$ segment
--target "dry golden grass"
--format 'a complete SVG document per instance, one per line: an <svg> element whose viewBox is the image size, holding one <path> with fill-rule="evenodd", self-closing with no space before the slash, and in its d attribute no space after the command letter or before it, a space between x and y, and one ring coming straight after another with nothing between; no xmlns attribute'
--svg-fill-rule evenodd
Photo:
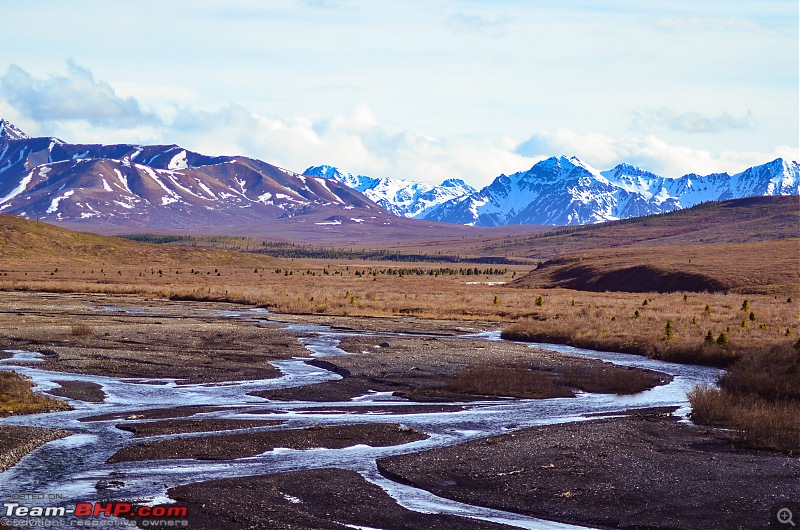
<svg viewBox="0 0 800 530"><path fill-rule="evenodd" d="M713 425L725 425L738 430L738 441L743 445L754 448L774 450L792 453L800 452L800 403L791 400L771 401L751 395L738 395L723 389L708 387L698 387L691 392L689 396L693 408L692 419L697 423Z"/></svg>
<svg viewBox="0 0 800 530"><path fill-rule="evenodd" d="M795 298L778 295L700 294L657 294L591 293L560 290L542 291L543 303L532 316L509 326L503 333L504 338L515 340L564 343L592 349L627 352L673 361L727 366L750 351L767 351L770 347L792 345L798 334L798 303ZM726 346L717 345L716 340L723 332L729 341ZM667 321L671 323L673 338L666 338ZM714 345L705 341L709 331L715 339ZM749 310L741 310L744 299L748 300ZM751 312L755 315L756 321L748 320Z"/></svg>
<svg viewBox="0 0 800 530"><path fill-rule="evenodd" d="M0 372L0 416L6 416L14 414L27 414L71 409L66 403L32 392L32 385L28 379L21 375L13 372Z"/></svg>
<svg viewBox="0 0 800 530"><path fill-rule="evenodd" d="M728 371L719 381L720 388L698 388L689 395L693 408L693 420L699 423L728 425L738 430L743 444L753 447L792 452L800 451L800 343L795 347L786 345L748 351Z"/></svg>

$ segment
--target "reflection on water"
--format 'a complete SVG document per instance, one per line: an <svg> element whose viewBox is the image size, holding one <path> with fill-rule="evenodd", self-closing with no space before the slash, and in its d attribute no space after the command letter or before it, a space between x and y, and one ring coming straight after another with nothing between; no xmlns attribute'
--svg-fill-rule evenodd
<svg viewBox="0 0 800 530"><path fill-rule="evenodd" d="M0 490L12 492L58 492L66 504L109 498L109 493L96 490L97 483L112 476L125 484L113 491L114 498L132 498L163 502L166 489L174 485L223 478L330 467L353 470L382 488L406 508L419 511L447 513L494 521L524 528L564 529L577 527L456 503L379 476L375 464L377 458L436 448L534 426L586 420L588 415L610 413L632 408L675 406L685 413L688 409L686 392L698 384L713 384L721 372L711 368L673 364L620 353L595 351L550 344L533 344L529 346L673 374L673 382L638 394L623 396L581 393L575 397L538 400L513 399L462 404L456 411L421 413L418 404L401 401L385 392L372 392L347 402L313 403L298 401L270 402L269 419L284 420L286 424L241 430L236 432L298 428L314 425L395 422L427 433L430 438L392 447L372 447L360 445L342 449L274 450L257 456L227 461L176 460L106 464L106 460L123 447L142 441L114 426L129 420L121 419L80 423L78 419L101 414L117 414L123 417L152 408L210 405L224 408L194 415L192 419L264 419L265 400L248 394L256 391L301 386L339 379L339 375L306 363L304 358L270 362L283 374L279 378L218 384L178 384L172 379L149 380L48 372L31 366L13 366L11 362L42 360L39 353L7 349L15 357L0 362L0 370L14 370L29 376L41 391L58 387L54 380L67 378L99 384L108 397L102 404L71 401L74 411L3 418L0 423L66 429L75 434L42 446L0 476ZM346 355L338 346L340 338L358 334L335 332L325 326L292 324L285 329L310 336L299 339L312 357ZM263 310L210 312L217 317L263 321L267 312ZM461 336L463 340L499 341L499 331ZM124 311L131 314L161 315L156 310L103 307L107 311ZM348 408L363 407L366 402L373 406L369 414L347 414ZM338 412L301 410L310 407L322 407L335 406ZM205 432L180 435L163 435L153 439L167 439L182 436L203 436ZM402 414L402 406L414 406L413 413ZM392 407L382 415L380 406ZM404 334L379 333L387 337Z"/></svg>

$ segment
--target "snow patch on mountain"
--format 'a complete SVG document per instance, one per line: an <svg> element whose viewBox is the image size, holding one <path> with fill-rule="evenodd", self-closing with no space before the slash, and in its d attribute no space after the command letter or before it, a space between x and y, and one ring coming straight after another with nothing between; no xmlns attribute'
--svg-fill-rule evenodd
<svg viewBox="0 0 800 530"><path fill-rule="evenodd" d="M443 203L468 194L474 193L477 191L460 179L447 179L439 185L402 179L385 178L376 178L348 173L343 173L337 168L327 165L310 167L304 171L303 175L325 179L336 180L361 193L385 209L397 216L416 218L424 218L427 212Z"/></svg>

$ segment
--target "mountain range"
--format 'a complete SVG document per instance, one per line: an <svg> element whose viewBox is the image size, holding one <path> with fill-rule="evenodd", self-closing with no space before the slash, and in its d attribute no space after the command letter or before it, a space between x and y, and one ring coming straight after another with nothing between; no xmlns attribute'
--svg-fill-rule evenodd
<svg viewBox="0 0 800 530"><path fill-rule="evenodd" d="M333 179L358 190L389 211L398 215L441 222L488 227L523 224L548 225L581 225L667 212L707 202L755 196L786 195L800 195L800 167L796 161L789 162L779 158L766 164L753 167L736 174L719 173L707 175L688 174L678 178L663 177L629 164L621 164L607 171L599 171L577 158L550 157L534 165L530 170L496 177L491 184L478 191L457 180L447 180L438 186L388 178L376 178L346 174L331 166L313 166L304 173Z"/></svg>
<svg viewBox="0 0 800 530"><path fill-rule="evenodd" d="M439 185L422 182L385 177L381 178L374 178L362 175L344 174L334 167L327 165L310 167L304 171L302 175L334 179L358 191L394 215L407 217L424 219L434 208L443 203L476 193L477 190L459 179L447 179Z"/></svg>
<svg viewBox="0 0 800 530"><path fill-rule="evenodd" d="M340 231L341 243L354 243L374 232L373 238L428 240L436 237L478 235L462 225L504 228L518 233L528 225L579 225L672 211L707 201L754 196L800 194L800 171L797 163L780 159L736 174L688 175L678 178L662 177L626 163L607 171L598 171L577 158L553 157L538 163L527 171L501 176L479 191L459 179L447 179L440 185L389 178L375 178L344 173L331 166L314 166L299 174L256 159L240 156L208 156L173 145L99 144L72 144L53 137L31 137L6 120L0 120L0 212L107 233L182 230L284 236L293 231L300 235L294 239L327 241Z"/></svg>
<svg viewBox="0 0 800 530"><path fill-rule="evenodd" d="M307 177L252 158L233 156L210 157L172 145L143 146L130 144L107 145L67 143L57 138L32 138L7 121L0 121L0 212L49 221L67 221L88 226L109 225L127 228L179 229L210 227L283 218L323 211L329 216L358 219L367 214L389 215L362 194L332 179Z"/></svg>

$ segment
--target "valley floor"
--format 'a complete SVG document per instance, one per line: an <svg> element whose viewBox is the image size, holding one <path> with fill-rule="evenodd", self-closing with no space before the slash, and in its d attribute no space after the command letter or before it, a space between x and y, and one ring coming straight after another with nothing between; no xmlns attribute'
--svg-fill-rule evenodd
<svg viewBox="0 0 800 530"><path fill-rule="evenodd" d="M308 356L307 339L315 334L308 325L327 325L332 343L350 354L319 357L307 362L342 377L323 383L255 392L269 400L247 409L247 420L206 416L225 409L214 403L177 407L165 402L162 408L82 418L83 422L112 421L136 436L110 455L106 463L171 459L231 462L276 448L340 448L360 444L383 448L428 439L433 435L392 420L398 413L410 423L427 414L449 414L516 402L545 407L555 397L567 402L584 399L584 392L607 397L661 387L673 380L667 374L635 368L614 367L604 362L530 348L518 343L485 340L502 326L484 321L332 316L275 315L232 304L170 301L108 295L1 292L0 297L0 350L49 351L42 362L21 363L56 372L63 388L52 392L76 403L96 403L105 397L99 386L79 380L78 374L209 384L275 379L281 371L267 363ZM377 459L378 470L388 477L461 502L575 524L607 528L766 528L773 504L800 499L800 459L792 455L738 448L733 431L692 425L671 415L674 408L628 411L555 425L518 427L510 418L496 434L419 452L411 449ZM326 466L316 469L218 479L173 486L166 493L189 508L190 528L337 528L486 529L506 526L457 516L426 514L406 509L362 474ZM19 455L34 448L29 431L22 437L0 425L3 453ZM291 405L293 412L340 418L339 423L301 427L284 424L285 407ZM410 401L352 401L377 393L396 394ZM382 414L381 423L363 423L366 415Z"/></svg>

